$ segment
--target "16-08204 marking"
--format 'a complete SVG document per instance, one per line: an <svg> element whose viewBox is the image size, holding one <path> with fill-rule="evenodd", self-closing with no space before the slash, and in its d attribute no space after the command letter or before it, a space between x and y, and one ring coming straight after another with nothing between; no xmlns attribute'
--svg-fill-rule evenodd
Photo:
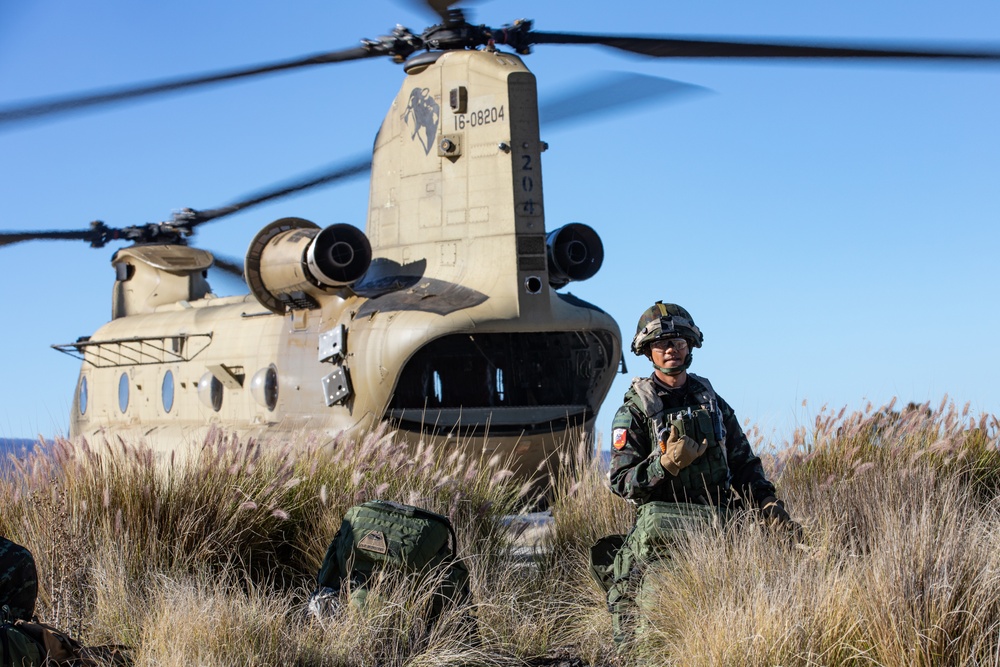
<svg viewBox="0 0 1000 667"><path fill-rule="evenodd" d="M496 107L490 107L475 111L471 111L467 114L459 114L454 116L455 130L462 130L468 127L473 128L499 122L505 120L505 113L503 105Z"/></svg>

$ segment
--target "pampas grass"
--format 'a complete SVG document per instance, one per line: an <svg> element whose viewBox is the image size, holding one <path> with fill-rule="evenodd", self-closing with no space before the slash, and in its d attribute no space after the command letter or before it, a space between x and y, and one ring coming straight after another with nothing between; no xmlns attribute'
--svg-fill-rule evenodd
<svg viewBox="0 0 1000 667"><path fill-rule="evenodd" d="M511 476L504 461L482 457L468 447L439 448L403 442L383 426L356 443L339 440L328 447L313 446L306 435L287 445L247 442L217 431L187 457L160 458L142 445L113 438L97 443L58 441L49 449L16 461L14 473L0 480L0 532L32 549L41 575L38 614L91 644L124 644L138 665L564 665L1000 665L1000 459L996 416L971 414L945 400L939 404L826 411L784 443L768 442L748 428L794 518L805 526L805 543L795 546L745 515L724 524L693 531L668 559L650 566L631 641L616 648L603 593L589 575L588 547L601 536L629 531L635 509L609 492L606 473L589 454L586 439L575 433L554 488L551 526L533 566L515 559L505 517L520 512L534 489ZM446 608L437 623L427 623L431 592L413 580L388 578L376 584L363 610L345 604L323 622L306 616L304 607L329 542L349 506L374 498L417 504L452 518L470 577L471 601Z"/></svg>

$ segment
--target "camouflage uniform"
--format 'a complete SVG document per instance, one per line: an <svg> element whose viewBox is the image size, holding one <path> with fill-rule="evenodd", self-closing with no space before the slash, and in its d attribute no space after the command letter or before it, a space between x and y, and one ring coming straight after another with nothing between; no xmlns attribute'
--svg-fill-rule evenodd
<svg viewBox="0 0 1000 667"><path fill-rule="evenodd" d="M8 606L14 619L30 620L33 614L37 595L37 575L33 557L27 549L0 536L0 607Z"/></svg>
<svg viewBox="0 0 1000 667"><path fill-rule="evenodd" d="M611 489L617 494L640 505L651 501L686 502L727 507L732 503L732 488L755 506L768 496L775 496L775 487L765 478L760 460L752 451L731 407L720 397L714 396L723 437L720 442L711 442L705 454L675 477L669 474L660 463L660 452L652 424L633 385L626 394L624 404L616 413L613 423L613 444L610 474ZM714 392L704 379L689 373L687 381L680 388L669 388L654 377L642 380L651 384L666 413L675 413L689 407L696 408L703 407L705 398L713 396Z"/></svg>

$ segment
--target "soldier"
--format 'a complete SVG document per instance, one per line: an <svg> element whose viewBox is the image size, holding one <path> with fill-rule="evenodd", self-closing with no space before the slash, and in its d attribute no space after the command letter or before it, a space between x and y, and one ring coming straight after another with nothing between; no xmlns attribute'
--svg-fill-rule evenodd
<svg viewBox="0 0 1000 667"><path fill-rule="evenodd" d="M30 620L33 615L37 594L37 575L33 557L28 549L0 536L0 609L5 606L10 609L13 619Z"/></svg>
<svg viewBox="0 0 1000 667"><path fill-rule="evenodd" d="M701 347L704 337L685 308L659 301L641 315L631 347L632 353L651 359L654 371L650 377L635 379L613 421L610 482L613 492L639 505L637 523L614 559L614 584L607 594L618 642L624 637L624 627L644 562L662 556L672 542L694 522L712 522L739 504L758 508L770 526L788 528L796 537L802 529L791 519L771 482L765 477L759 457L753 453L731 407L717 395L708 380L688 372L692 359L692 347Z"/></svg>

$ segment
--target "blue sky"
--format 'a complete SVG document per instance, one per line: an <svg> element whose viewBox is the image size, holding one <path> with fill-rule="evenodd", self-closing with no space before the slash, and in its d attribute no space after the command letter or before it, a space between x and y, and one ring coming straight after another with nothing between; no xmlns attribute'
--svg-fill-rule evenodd
<svg viewBox="0 0 1000 667"><path fill-rule="evenodd" d="M541 99L551 98L608 71L634 71L705 86L714 93L543 133L547 226L580 220L596 228L605 243L605 268L567 290L610 311L629 340L639 313L658 298L686 305L707 336L691 370L706 375L742 418L758 423L779 442L823 405L861 407L868 401L940 401L945 394L977 411L1000 411L997 252L1000 240L1000 66L697 63L646 60L592 47L539 46L526 62L538 77ZM273 183L366 152L403 75L400 68L385 59L301 71L0 132L0 229L80 229L96 218L116 227L166 219L174 209L219 207ZM10 0L0 5L0 103L258 63L356 45L401 23L418 32L432 21L406 2L169 2ZM828 4L795 1L635 2L626 6L581 0L572 2L482 2L474 5L474 20L496 26L523 17L535 19L537 30L723 36L919 40L1000 45L1000 4L992 1L848 0ZM65 432L78 362L48 348L94 332L110 315L112 248L93 250L81 242L36 242L0 249L0 295L3 301L0 437ZM363 179L243 213L204 227L195 244L239 258L260 226L285 215L364 226L368 181ZM620 377L599 417L604 433L629 380ZM629 375L648 372L644 361L628 355Z"/></svg>

